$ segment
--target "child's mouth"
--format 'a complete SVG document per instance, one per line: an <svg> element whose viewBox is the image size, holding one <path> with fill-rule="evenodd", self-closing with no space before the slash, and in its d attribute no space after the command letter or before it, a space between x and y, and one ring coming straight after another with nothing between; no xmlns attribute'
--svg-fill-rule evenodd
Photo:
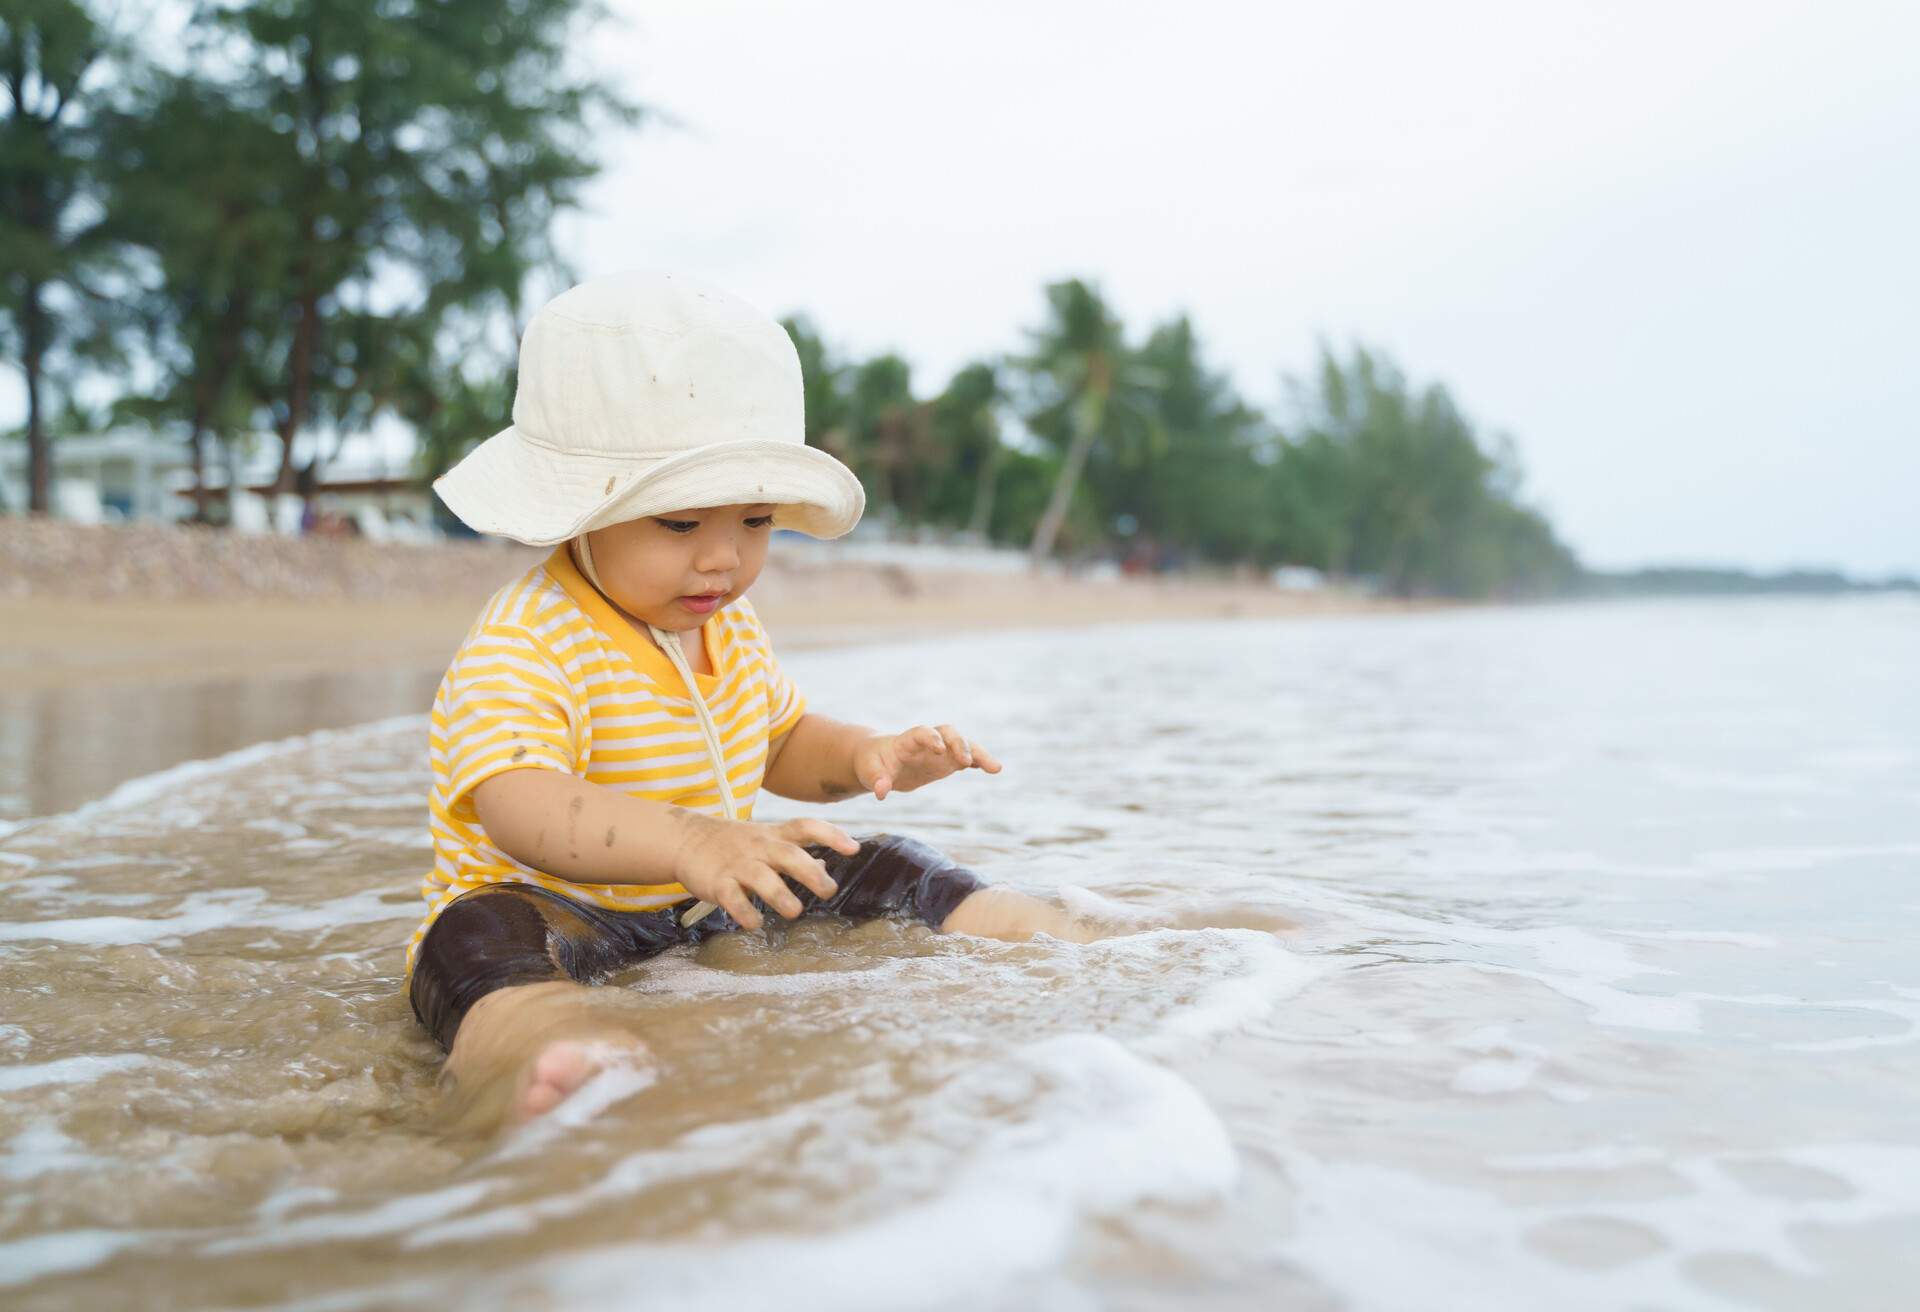
<svg viewBox="0 0 1920 1312"><path fill-rule="evenodd" d="M724 593L712 593L714 594L688 595L679 598L680 603L688 609L697 613L708 613L715 609L725 595Z"/></svg>

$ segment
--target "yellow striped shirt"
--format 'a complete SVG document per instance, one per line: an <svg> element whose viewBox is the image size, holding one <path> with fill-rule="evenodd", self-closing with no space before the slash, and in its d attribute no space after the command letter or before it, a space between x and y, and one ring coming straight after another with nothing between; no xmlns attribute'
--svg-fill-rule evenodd
<svg viewBox="0 0 1920 1312"><path fill-rule="evenodd" d="M690 898L682 885L582 884L551 876L514 859L490 841L475 812L470 793L483 780L518 767L554 769L639 797L724 816L711 757L683 681L667 657L581 577L563 545L546 562L495 593L450 663L433 703L429 739L432 776L429 804L434 866L422 882L429 913L408 943L405 966L410 976L420 941L438 913L457 896L490 883L528 883L614 910L647 910ZM766 634L749 602L741 597L709 617L700 629L713 674L694 674L720 737L739 816L748 818L762 782L770 744L793 727L805 711L804 699L778 666Z"/></svg>

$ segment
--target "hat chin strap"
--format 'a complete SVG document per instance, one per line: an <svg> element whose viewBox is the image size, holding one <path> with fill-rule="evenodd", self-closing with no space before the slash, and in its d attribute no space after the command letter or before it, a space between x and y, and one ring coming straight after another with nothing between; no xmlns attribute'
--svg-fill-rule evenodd
<svg viewBox="0 0 1920 1312"><path fill-rule="evenodd" d="M688 691L713 765L717 790L726 818L731 821L739 820L737 804L728 778L724 754L717 729L686 658L679 636L649 623L646 627L653 640L679 673ZM587 537L583 533L570 541L571 556L582 574L603 596L607 595L595 569ZM681 917L682 926L690 926L719 909L711 902L699 901Z"/></svg>

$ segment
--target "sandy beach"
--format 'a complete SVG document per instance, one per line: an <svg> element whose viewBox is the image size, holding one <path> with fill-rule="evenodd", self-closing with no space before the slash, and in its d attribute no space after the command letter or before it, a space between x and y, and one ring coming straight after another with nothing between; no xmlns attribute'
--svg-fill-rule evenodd
<svg viewBox="0 0 1920 1312"><path fill-rule="evenodd" d="M44 595L0 600L0 629L7 634L0 669L12 690L353 671L374 667L442 667L487 595L524 564L517 553L492 552L487 571L452 595L378 599L326 596L304 599L258 597L73 599ZM1394 608L1391 604L1338 594L1311 595L1231 582L1138 580L1103 581L954 574L913 574L861 565L797 569L774 561L750 595L780 647L800 648L965 629L1022 628L1237 617L1272 618Z"/></svg>
<svg viewBox="0 0 1920 1312"><path fill-rule="evenodd" d="M0 519L0 672L10 690L357 672L375 668L441 668L488 594L545 555L544 551L493 544L377 545L354 539L245 538L169 526L89 527ZM1002 574L800 559L776 550L750 595L779 645L796 648L969 629L1022 628L1165 620L1280 617L1405 607L1341 592L1291 593L1258 581L1181 576L1098 579L1059 574Z"/></svg>
<svg viewBox="0 0 1920 1312"><path fill-rule="evenodd" d="M0 518L0 821L65 809L156 769L269 739L424 710L446 662L486 596L546 553L496 544L384 545L353 539L248 538L160 524L96 527ZM1260 581L1186 576L1098 579L1061 574L1002 574L845 562L777 548L751 595L780 650L981 630L1230 618L1275 618L1403 609L1404 605L1345 594L1286 592Z"/></svg>

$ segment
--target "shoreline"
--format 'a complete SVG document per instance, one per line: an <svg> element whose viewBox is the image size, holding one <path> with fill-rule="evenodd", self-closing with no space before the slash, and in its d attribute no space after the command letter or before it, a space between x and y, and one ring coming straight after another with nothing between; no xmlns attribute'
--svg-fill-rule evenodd
<svg viewBox="0 0 1920 1312"><path fill-rule="evenodd" d="M62 689L111 688L368 673L383 670L443 670L485 599L478 600L385 602L230 599L168 601L0 600L0 631L8 635L0 654L0 677L9 693ZM750 596L780 652L974 632L1233 619L1290 619L1355 614L1397 614L1433 608L1340 596L1262 595L1238 586L1063 582L1010 589L995 579L990 586L952 588L942 595L816 600L757 585Z"/></svg>
<svg viewBox="0 0 1920 1312"><path fill-rule="evenodd" d="M380 556L382 573L363 569L374 544L320 540L250 540L155 526L104 529L35 523L25 535L0 523L0 825L71 810L135 778L271 740L426 711L447 664L487 597L546 553L481 544L405 548L417 570L393 569L398 556ZM1335 593L1289 593L1256 581L1167 576L1105 579L924 569L778 553L778 548L749 594L780 652L1019 629L1400 613L1432 607ZM166 566L168 588L156 596L143 586L141 571ZM104 565L103 550L128 566L118 573Z"/></svg>
<svg viewBox="0 0 1920 1312"><path fill-rule="evenodd" d="M8 693L358 674L383 670L442 671L488 596L548 554L543 550L479 543L384 547L358 540L236 538L203 530L151 525L108 528L0 521L0 685ZM1260 580L1189 575L1098 578L1059 573L992 573L822 558L813 552L783 552L777 544L750 595L779 651L982 630L1402 612L1435 607L1335 591L1287 592Z"/></svg>
<svg viewBox="0 0 1920 1312"><path fill-rule="evenodd" d="M273 740L427 711L449 658L480 607L477 600L433 602L205 600L172 602L0 601L0 829L95 801L130 780ZM761 598L759 584L752 593L780 652L1024 629L1268 619L1383 613L1413 609L1341 598L1251 597L1241 588L1160 588L1128 582L1105 584L989 579L956 582L941 591L902 597L884 586L830 601L804 595L844 572L836 566ZM870 570L848 583L874 583Z"/></svg>

